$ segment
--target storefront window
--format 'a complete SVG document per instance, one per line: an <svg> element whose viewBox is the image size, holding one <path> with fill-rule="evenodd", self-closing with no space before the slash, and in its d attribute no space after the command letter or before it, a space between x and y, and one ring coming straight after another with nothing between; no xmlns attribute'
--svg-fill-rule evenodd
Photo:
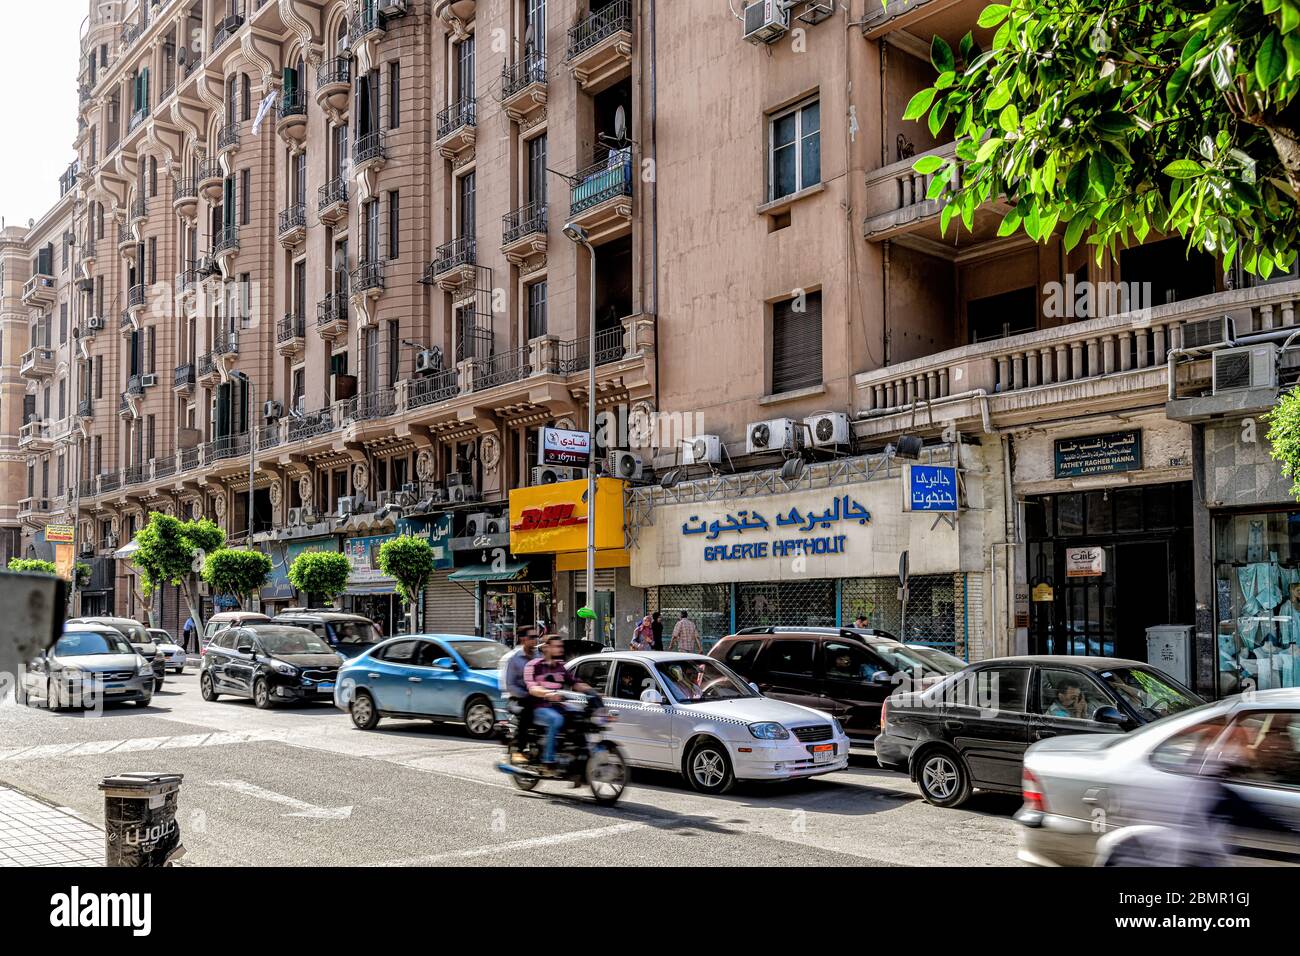
<svg viewBox="0 0 1300 956"><path fill-rule="evenodd" d="M484 636L512 645L519 628L544 623L550 631L554 631L554 620L551 611L551 590L548 584L536 584L484 585Z"/></svg>
<svg viewBox="0 0 1300 956"><path fill-rule="evenodd" d="M964 657L966 653L964 635L958 640L955 631L954 579L952 575L913 576L909 582L909 598L905 616L898 594L898 582L895 578L847 579L843 581L841 596L841 623L850 627L859 614L865 616L870 626L887 632L908 643L926 644Z"/></svg>
<svg viewBox="0 0 1300 956"><path fill-rule="evenodd" d="M1300 511L1215 516L1215 547L1217 631L1216 643L1220 694L1229 694L1254 688L1300 687Z"/></svg>
<svg viewBox="0 0 1300 956"><path fill-rule="evenodd" d="M685 610L698 627L706 652L717 641L731 632L730 587L724 584L708 584L704 585L666 585L650 592L648 611L660 610L664 626L664 644L666 649L669 642L673 628L680 617L680 611Z"/></svg>

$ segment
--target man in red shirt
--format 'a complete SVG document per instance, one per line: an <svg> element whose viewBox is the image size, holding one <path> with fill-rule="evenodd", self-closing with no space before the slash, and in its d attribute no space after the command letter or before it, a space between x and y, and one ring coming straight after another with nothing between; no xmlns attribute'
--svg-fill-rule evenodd
<svg viewBox="0 0 1300 956"><path fill-rule="evenodd" d="M540 646L541 654L529 661L524 670L524 682L536 705L533 720L545 730L542 762L546 766L554 766L556 743L564 721L564 712L559 703L562 699L560 691L570 689L580 692L585 692L590 689L588 685L576 681L564 665L563 657L564 651L563 641L557 633L546 637Z"/></svg>

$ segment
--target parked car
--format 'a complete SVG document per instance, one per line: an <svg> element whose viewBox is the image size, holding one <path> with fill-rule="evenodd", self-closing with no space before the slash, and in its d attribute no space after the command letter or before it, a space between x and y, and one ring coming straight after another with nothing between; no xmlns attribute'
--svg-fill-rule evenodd
<svg viewBox="0 0 1300 956"><path fill-rule="evenodd" d="M929 648L904 645L886 632L868 628L765 627L746 629L723 638L708 653L756 685L761 693L771 698L827 711L838 719L853 742L870 743L879 732L881 705L895 691L915 689L961 670L966 665L950 655Z"/></svg>
<svg viewBox="0 0 1300 956"><path fill-rule="evenodd" d="M164 682L168 665L165 654L157 647L145 626L134 619L104 616L94 616L74 619L67 623L85 623L110 626L119 631L142 657L151 662L154 679L154 691L160 690Z"/></svg>
<svg viewBox="0 0 1300 956"><path fill-rule="evenodd" d="M150 703L154 690L154 674L152 662L143 657L118 629L103 624L73 621L66 624L63 632L52 648L38 655L23 678L27 703L42 699L51 710L67 706L95 706L101 699L105 702L131 701L143 707Z"/></svg>
<svg viewBox="0 0 1300 956"><path fill-rule="evenodd" d="M370 730L384 717L430 719L436 722L463 722L470 736L481 739L492 737L498 723L508 718L499 684L498 670L501 659L510 652L503 644L488 638L443 634L424 634L390 638L342 665L333 698L337 707L348 712L356 728Z"/></svg>
<svg viewBox="0 0 1300 956"><path fill-rule="evenodd" d="M187 661L187 654L184 648L177 644L167 630L148 628L147 632L157 647L165 655L167 668L178 674L183 674Z"/></svg>
<svg viewBox="0 0 1300 956"><path fill-rule="evenodd" d="M255 612L237 611L228 611L215 614L209 618L205 624L201 645L201 651L206 648L216 634L229 627L253 623L267 623L271 620L267 615Z"/></svg>
<svg viewBox="0 0 1300 956"><path fill-rule="evenodd" d="M225 629L217 633L203 657L200 668L200 689L203 700L214 701L223 695L250 697L258 708L265 709L279 701L329 701L333 694L340 662L337 654L315 634L307 629L272 623L249 623Z"/></svg>
<svg viewBox="0 0 1300 956"><path fill-rule="evenodd" d="M312 610L299 608L290 608L276 615L273 622L308 628L347 660L360 655L383 640L373 621L363 616L329 609Z"/></svg>
<svg viewBox="0 0 1300 956"><path fill-rule="evenodd" d="M875 749L880 766L907 771L928 803L951 808L964 802L973 789L1020 793L1023 755L1032 742L1058 736L1119 734L1200 705L1204 701L1164 672L1143 663L1121 659L1066 656L1026 656L994 659L974 664L925 690L895 695L888 699Z"/></svg>
<svg viewBox="0 0 1300 956"><path fill-rule="evenodd" d="M612 649L600 642L579 638L568 638L563 640L564 651L563 656L566 661L585 655L605 652Z"/></svg>
<svg viewBox="0 0 1300 956"><path fill-rule="evenodd" d="M614 721L606 730L606 736L621 747L628 764L680 772L697 791L713 794L725 793L736 780L788 780L833 772L847 767L850 743L838 721L825 711L766 697L722 662L704 655L653 651L613 651L579 658L567 664L577 680L588 684L601 694Z"/></svg>
<svg viewBox="0 0 1300 956"><path fill-rule="evenodd" d="M1247 698L1234 696L1149 724L1125 736L1064 736L1032 744L1024 758L1023 789L1026 802L1017 815L1020 860L1041 865L1219 865L1232 862L1300 864L1300 689L1261 690ZM1205 813L1230 794L1232 802L1254 808L1262 819L1247 822L1239 811L1234 826L1210 825Z"/></svg>

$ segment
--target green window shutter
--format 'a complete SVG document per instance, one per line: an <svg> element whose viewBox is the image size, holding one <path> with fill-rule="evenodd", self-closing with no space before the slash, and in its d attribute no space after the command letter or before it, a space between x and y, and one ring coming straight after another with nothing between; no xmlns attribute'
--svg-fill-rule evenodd
<svg viewBox="0 0 1300 956"><path fill-rule="evenodd" d="M223 189L223 200L222 215L223 227L230 228L234 222L236 197L235 179L233 175L225 178Z"/></svg>
<svg viewBox="0 0 1300 956"><path fill-rule="evenodd" d="M298 87L298 73L296 69L289 67L285 67L282 74L283 94L283 98L282 102L286 103L291 102L296 98Z"/></svg>

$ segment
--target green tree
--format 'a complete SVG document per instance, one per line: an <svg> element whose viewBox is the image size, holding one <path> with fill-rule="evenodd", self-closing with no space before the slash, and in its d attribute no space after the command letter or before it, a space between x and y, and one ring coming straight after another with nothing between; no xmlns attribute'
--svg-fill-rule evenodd
<svg viewBox="0 0 1300 956"><path fill-rule="evenodd" d="M385 574L395 579L398 594L411 616L411 632L415 630L415 610L418 598L428 577L433 572L435 560L432 547L427 539L410 535L399 535L381 544L378 559L379 568Z"/></svg>
<svg viewBox="0 0 1300 956"><path fill-rule="evenodd" d="M56 567L53 562L37 559L11 558L8 563L7 568L10 572L42 573L52 575L56 574Z"/></svg>
<svg viewBox="0 0 1300 956"><path fill-rule="evenodd" d="M1270 444L1270 453L1274 459L1280 462L1282 474L1293 481L1290 493L1300 502L1300 391L1293 389L1282 394L1276 406L1266 417L1268 425L1267 438Z"/></svg>
<svg viewBox="0 0 1300 956"><path fill-rule="evenodd" d="M82 587L89 585L92 577L92 568L87 562L77 561L74 567L74 574L77 586Z"/></svg>
<svg viewBox="0 0 1300 956"><path fill-rule="evenodd" d="M327 603L332 603L335 597L346 590L348 578L351 572L351 565L347 557L341 553L310 550L298 555L291 564L288 573L289 582L298 590L305 593L310 601L312 595L321 595Z"/></svg>
<svg viewBox="0 0 1300 956"><path fill-rule="evenodd" d="M978 26L996 30L989 50L982 50L969 32L955 51L940 36L931 40L931 59L938 78L910 100L903 118L925 120L934 136L947 128L957 143L955 158L926 155L915 161L916 171L933 175L928 198L943 200L942 229L955 217L970 230L976 207L1003 197L1012 207L1001 223L1001 236L1019 231L1044 242L1062 225L1067 249L1087 236L1099 259L1155 231L1183 236L1189 244L1265 277L1295 259L1300 182L1300 0L1185 0L1148 3L1112 3L1107 0L1013 0L986 6Z"/></svg>
<svg viewBox="0 0 1300 956"><path fill-rule="evenodd" d="M152 595L163 585L169 583L179 586L193 620L201 631L203 626L198 591L199 574L204 556L224 548L225 534L219 527L207 519L183 522L171 516L151 511L147 524L134 535L138 547L131 558L140 575L142 596L150 603L152 619Z"/></svg>
<svg viewBox="0 0 1300 956"><path fill-rule="evenodd" d="M251 594L259 590L269 581L272 570L272 563L269 556L259 551L222 548L208 555L202 567L201 576L216 593L230 595L236 598L241 608L245 607Z"/></svg>

